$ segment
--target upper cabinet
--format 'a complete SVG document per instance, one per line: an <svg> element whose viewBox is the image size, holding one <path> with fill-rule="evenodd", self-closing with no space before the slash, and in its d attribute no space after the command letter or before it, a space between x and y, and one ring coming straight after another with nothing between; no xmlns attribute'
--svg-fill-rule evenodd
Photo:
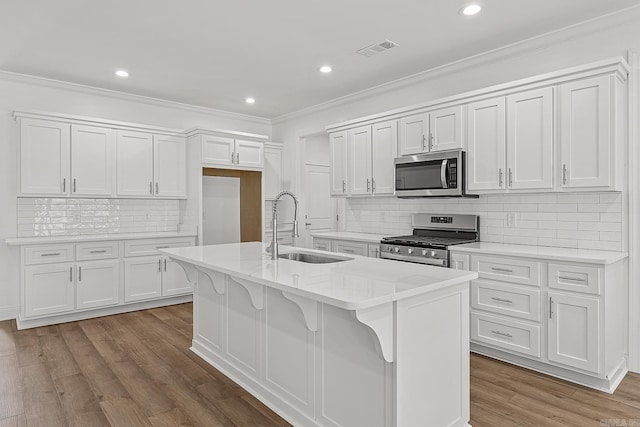
<svg viewBox="0 0 640 427"><path fill-rule="evenodd" d="M495 190L504 188L505 158L506 141L505 136L505 98L499 98L476 102L468 105L467 141L468 145L467 160L467 187L468 191L487 190Z"/></svg>
<svg viewBox="0 0 640 427"><path fill-rule="evenodd" d="M371 147L372 153L372 194L377 195L393 195L395 191L395 173L394 160L397 156L398 150L398 128L396 119L372 125L372 143Z"/></svg>
<svg viewBox="0 0 640 427"><path fill-rule="evenodd" d="M201 136L202 154L202 163L204 167L221 167L231 169L261 169L264 164L264 143L249 140L237 139L224 136L202 134Z"/></svg>
<svg viewBox="0 0 640 427"><path fill-rule="evenodd" d="M347 196L347 181L348 145L348 135L346 131L339 132L330 134L330 155L331 177L331 196Z"/></svg>
<svg viewBox="0 0 640 427"><path fill-rule="evenodd" d="M126 123L55 114L21 112L15 111L14 115L19 122L19 172L18 195L23 196L95 197L133 197L186 198L186 153L185 138L178 136L169 136L166 129L158 129L157 135L154 128ZM148 128L149 132L132 131L131 128Z"/></svg>
<svg viewBox="0 0 640 427"><path fill-rule="evenodd" d="M263 191L264 199L269 200L275 199L276 196L284 189L282 184L283 172L283 148L281 144L271 144L265 144L264 153L263 184Z"/></svg>
<svg viewBox="0 0 640 427"><path fill-rule="evenodd" d="M462 106L456 106L400 118L399 123L399 155L409 155L425 153L435 151L439 151L463 148L463 120L462 116L463 112Z"/></svg>

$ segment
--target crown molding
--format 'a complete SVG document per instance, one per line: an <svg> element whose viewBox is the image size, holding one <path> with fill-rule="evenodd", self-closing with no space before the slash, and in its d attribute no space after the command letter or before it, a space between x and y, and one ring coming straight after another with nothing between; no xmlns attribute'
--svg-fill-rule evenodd
<svg viewBox="0 0 640 427"><path fill-rule="evenodd" d="M265 135L236 131L231 130L217 129L195 128L187 130L183 133L188 137L190 137L202 134L207 135L227 137L239 137L255 139L261 140L265 141L269 139L269 136Z"/></svg>
<svg viewBox="0 0 640 427"><path fill-rule="evenodd" d="M91 86L48 78L0 70L0 80L35 85L50 88L73 91L85 94L104 96L116 99L139 102L149 105L173 108L193 112L256 123L269 126L271 125L271 120L267 118L242 114L238 113L168 100Z"/></svg>
<svg viewBox="0 0 640 427"><path fill-rule="evenodd" d="M306 116L357 101L419 83L446 74L458 72L492 62L511 57L520 56L534 51L543 50L551 46L566 43L577 37L624 24L630 22L636 23L640 18L640 4L618 11L591 19L497 48L439 66L353 93L273 118L270 124L275 125L297 118Z"/></svg>

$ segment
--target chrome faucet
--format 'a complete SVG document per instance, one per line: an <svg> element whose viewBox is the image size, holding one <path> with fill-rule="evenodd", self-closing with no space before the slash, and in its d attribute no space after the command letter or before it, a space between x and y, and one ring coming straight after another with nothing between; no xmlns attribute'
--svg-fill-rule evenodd
<svg viewBox="0 0 640 427"><path fill-rule="evenodd" d="M267 248L267 252L271 253L271 258L275 260L278 258L278 254L277 231L277 203L283 196L288 195L293 199L294 203L293 237L299 237L298 228L297 214L298 206L298 201L295 195L288 191L283 191L277 195L273 202L272 215L272 230L273 234L272 241L271 245Z"/></svg>

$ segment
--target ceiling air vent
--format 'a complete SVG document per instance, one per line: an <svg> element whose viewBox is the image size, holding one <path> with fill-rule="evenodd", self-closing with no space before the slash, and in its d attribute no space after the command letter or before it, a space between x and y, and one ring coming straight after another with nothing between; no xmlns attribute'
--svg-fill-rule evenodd
<svg viewBox="0 0 640 427"><path fill-rule="evenodd" d="M369 57L373 56L377 54L398 46L396 43L389 40L383 40L385 41L368 46L357 51L356 53L360 54L364 56Z"/></svg>

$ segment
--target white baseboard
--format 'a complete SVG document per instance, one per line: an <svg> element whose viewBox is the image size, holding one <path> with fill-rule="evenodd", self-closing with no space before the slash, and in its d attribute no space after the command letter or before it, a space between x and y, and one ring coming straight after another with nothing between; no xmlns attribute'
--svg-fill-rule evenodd
<svg viewBox="0 0 640 427"><path fill-rule="evenodd" d="M18 315L19 311L19 306L14 306L16 307L4 307L0 308L0 321L2 321L16 319Z"/></svg>

